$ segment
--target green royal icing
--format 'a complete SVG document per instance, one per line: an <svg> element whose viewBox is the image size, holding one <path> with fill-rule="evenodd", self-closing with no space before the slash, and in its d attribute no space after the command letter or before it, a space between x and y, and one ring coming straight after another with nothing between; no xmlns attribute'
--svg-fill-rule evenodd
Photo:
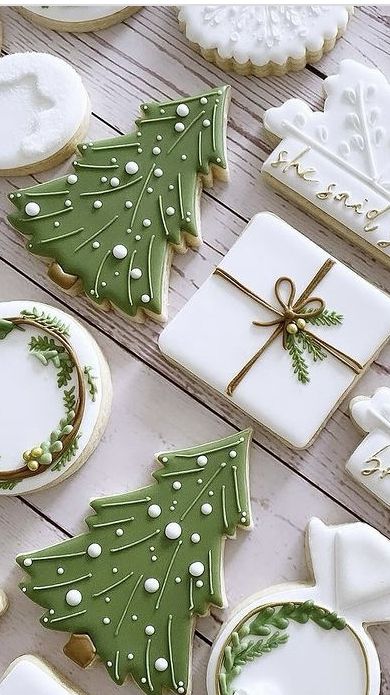
<svg viewBox="0 0 390 695"><path fill-rule="evenodd" d="M164 277L170 262L170 247L183 245L183 233L195 243L199 236L198 222L199 174L209 175L211 165L226 169L226 113L230 87L224 86L206 94L165 103L143 104L141 118L136 121L137 132L102 141L79 145L82 158L73 163L74 174L10 194L9 198L18 209L7 217L12 225L30 239L27 247L32 253L56 260L65 272L81 278L86 295L98 304L109 302L133 318L142 309L160 316L164 310L167 285Z"/></svg>
<svg viewBox="0 0 390 695"><path fill-rule="evenodd" d="M224 537L234 535L237 526L250 527L250 505L247 475L247 462L251 431L247 430L227 438L190 449L160 454L157 460L165 466L153 474L157 483L134 492L93 501L91 505L96 514L87 518L88 533L39 552L18 556L17 561L32 578L22 589L32 600L47 609L40 622L47 628L89 636L113 680L121 685L129 674L146 693L160 693L163 688L175 690L179 695L190 691L190 664L194 616L206 614L210 605L223 606L222 556Z"/></svg>

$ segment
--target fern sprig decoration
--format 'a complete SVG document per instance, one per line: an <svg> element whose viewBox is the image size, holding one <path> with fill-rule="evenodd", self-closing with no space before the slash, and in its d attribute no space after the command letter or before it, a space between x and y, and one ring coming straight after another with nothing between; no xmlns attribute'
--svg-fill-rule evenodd
<svg viewBox="0 0 390 695"><path fill-rule="evenodd" d="M57 344L53 339L46 336L32 336L29 345L30 353L37 358L45 367L51 362L57 369L57 384L60 389L71 381L74 365L72 359L63 346Z"/></svg>
<svg viewBox="0 0 390 695"><path fill-rule="evenodd" d="M334 310L330 311L325 308L319 316L312 317L308 314L305 318L307 322L313 325L320 326L334 326L341 325L343 321L343 316L335 311Z"/></svg>
<svg viewBox="0 0 390 695"><path fill-rule="evenodd" d="M299 345L295 335L288 335L287 340L287 349L291 357L293 370L296 375L299 382L305 384L310 381L309 374L308 366L305 359L303 355L303 349Z"/></svg>
<svg viewBox="0 0 390 695"><path fill-rule="evenodd" d="M327 358L327 354L320 344L310 335L304 331L299 331L295 336L295 340L301 345L302 349L307 351L310 355L315 363L317 361L322 361Z"/></svg>
<svg viewBox="0 0 390 695"><path fill-rule="evenodd" d="M67 325L57 317L52 316L48 314L43 311L39 311L35 306L32 311L24 310L20 312L22 316L28 319L34 320L34 322L39 324L63 336L70 336L69 326Z"/></svg>
<svg viewBox="0 0 390 695"><path fill-rule="evenodd" d="M87 382L88 388L89 393L92 401L95 402L98 389L96 383L97 378L93 375L91 366L85 366L83 371Z"/></svg>

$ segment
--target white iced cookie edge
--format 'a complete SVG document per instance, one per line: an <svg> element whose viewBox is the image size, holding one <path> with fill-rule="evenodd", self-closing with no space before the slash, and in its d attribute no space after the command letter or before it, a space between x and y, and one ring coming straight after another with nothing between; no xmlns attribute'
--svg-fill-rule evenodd
<svg viewBox="0 0 390 695"><path fill-rule="evenodd" d="M221 695L218 679L227 645L233 632L237 633L241 626L256 615L261 608L292 603L301 604L307 601L336 615L345 621L345 628L324 630L313 619L301 624L291 620L284 630L288 637L285 643L242 666L233 681L234 691L253 695L260 692L269 695L298 695L303 692L315 691L317 695L345 695L380 695L380 664L375 646L366 630L366 624L386 622L390 619L390 541L364 522L329 526L314 517L309 524L306 535L307 562L314 575L307 583L280 584L247 598L235 611L215 640L208 667L207 678L208 695ZM326 663L332 663L332 669L326 668ZM255 642L260 636L250 636ZM283 628L278 628L279 635L284 632Z"/></svg>
<svg viewBox="0 0 390 695"><path fill-rule="evenodd" d="M21 693L27 693L30 695L63 695L83 695L79 689L75 689L67 682L61 678L59 674L41 659L31 655L22 655L11 663L0 680L0 695L21 695Z"/></svg>
<svg viewBox="0 0 390 695"><path fill-rule="evenodd" d="M98 19L109 18L127 8L129 6L117 5L85 5L63 6L47 6L33 5L23 6L22 7L37 16L61 22L69 23L74 22L74 23L91 22Z"/></svg>
<svg viewBox="0 0 390 695"><path fill-rule="evenodd" d="M89 113L89 102L88 95L80 77L73 67L61 59L46 53L25 52L8 55L0 58L0 110L1 114L0 143L0 170L16 169L44 161L62 150L76 135Z"/></svg>
<svg viewBox="0 0 390 695"><path fill-rule="evenodd" d="M180 5L178 21L185 25L186 38L206 50L216 49L222 59L232 59L241 65L250 61L254 66L262 67L271 62L282 66L289 58L297 60L303 59L307 52L317 53L323 49L325 41L334 39L345 30L352 9L351 5L221 5Z"/></svg>

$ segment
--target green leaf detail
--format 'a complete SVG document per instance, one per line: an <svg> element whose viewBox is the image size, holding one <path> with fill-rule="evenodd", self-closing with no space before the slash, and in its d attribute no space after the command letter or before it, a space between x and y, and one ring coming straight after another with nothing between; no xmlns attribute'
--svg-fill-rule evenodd
<svg viewBox="0 0 390 695"><path fill-rule="evenodd" d="M69 414L69 412L75 410L76 403L75 390L75 385L68 390L64 389L63 399L66 413Z"/></svg>
<svg viewBox="0 0 390 695"><path fill-rule="evenodd" d="M60 389L71 381L74 367L74 364L70 356L62 345L57 344L53 339L46 336L32 336L29 345L31 354L38 359L46 367L50 362L57 368L57 384Z"/></svg>
<svg viewBox="0 0 390 695"><path fill-rule="evenodd" d="M293 371L297 378L300 383L305 384L310 381L309 375L308 366L305 359L303 355L303 348L300 347L296 339L296 335L288 335L287 340L287 349L290 355L292 363Z"/></svg>
<svg viewBox="0 0 390 695"><path fill-rule="evenodd" d="M73 457L75 456L79 446L78 442L81 436L81 433L78 433L74 440L71 443L64 454L58 459L51 469L53 471L57 471L61 469L70 462Z"/></svg>
<svg viewBox="0 0 390 695"><path fill-rule="evenodd" d="M92 401L95 402L98 389L96 383L97 378L92 373L92 366L85 366L83 372L86 378L89 393Z"/></svg>
<svg viewBox="0 0 390 695"><path fill-rule="evenodd" d="M4 319L0 319L0 340L2 340L6 338L11 331L15 329L15 324L9 321Z"/></svg>
<svg viewBox="0 0 390 695"><path fill-rule="evenodd" d="M9 198L17 209L8 219L12 225L29 239L27 247L34 254L56 260L65 272L81 279L86 295L97 304L113 305L132 317L147 312L160 317L165 313L167 284L166 275L172 248L181 249L199 244L200 238L198 220L199 176L209 180L214 168L227 169L226 152L226 114L229 97L229 87L224 86L202 95L164 103L143 104L142 117L136 121L137 131L107 140L79 145L81 158L73 162L74 174L11 194ZM26 206L32 202L39 206L37 215L29 217Z"/></svg>
<svg viewBox="0 0 390 695"><path fill-rule="evenodd" d="M318 361L322 361L327 358L327 354L320 344L316 340L315 338L304 331L299 331L294 337L296 342L301 346L302 350L306 350L312 358L314 362Z"/></svg>
<svg viewBox="0 0 390 695"><path fill-rule="evenodd" d="M341 325L343 321L343 316L339 314L334 311L330 311L325 308L319 316L313 317L308 316L304 319L312 325L323 326L332 326Z"/></svg>
<svg viewBox="0 0 390 695"><path fill-rule="evenodd" d="M0 479L0 489L8 490L12 490L15 488L19 481L1 481Z"/></svg>
<svg viewBox="0 0 390 695"><path fill-rule="evenodd" d="M21 311L21 316L33 320L37 323L55 332L64 336L70 336L70 331L69 326L62 321L58 317L54 317L48 314L43 311L39 311L35 306L32 311L25 310Z"/></svg>

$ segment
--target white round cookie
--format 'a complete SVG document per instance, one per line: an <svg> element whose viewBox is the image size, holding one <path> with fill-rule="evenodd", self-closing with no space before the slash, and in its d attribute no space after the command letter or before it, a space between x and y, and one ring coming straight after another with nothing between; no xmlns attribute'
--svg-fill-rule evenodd
<svg viewBox="0 0 390 695"><path fill-rule="evenodd" d="M0 175L25 175L42 171L59 164L74 152L79 141L83 139L87 129L90 113L90 104L87 92L79 75L70 65L61 59L46 53L25 52L12 54L0 58Z"/></svg>
<svg viewBox="0 0 390 695"><path fill-rule="evenodd" d="M319 60L325 51L332 49L336 40L344 31L354 8L350 5L199 5L188 4L180 6L179 13L180 25L186 36L205 58L215 63L223 69L236 71L243 74L255 74L261 76L272 74L283 74L288 71L302 69L306 63Z"/></svg>
<svg viewBox="0 0 390 695"><path fill-rule="evenodd" d="M93 31L105 28L121 22L139 10L141 6L103 5L76 5L72 6L54 5L48 6L31 5L19 7L19 12L28 19L37 24L46 28L53 29L60 31L79 32Z"/></svg>
<svg viewBox="0 0 390 695"><path fill-rule="evenodd" d="M31 301L0 302L0 376L2 388L2 401L0 427L0 494L22 494L54 485L76 471L89 457L101 438L109 415L111 402L111 380L108 366L98 345L85 328L69 315L54 307Z"/></svg>

